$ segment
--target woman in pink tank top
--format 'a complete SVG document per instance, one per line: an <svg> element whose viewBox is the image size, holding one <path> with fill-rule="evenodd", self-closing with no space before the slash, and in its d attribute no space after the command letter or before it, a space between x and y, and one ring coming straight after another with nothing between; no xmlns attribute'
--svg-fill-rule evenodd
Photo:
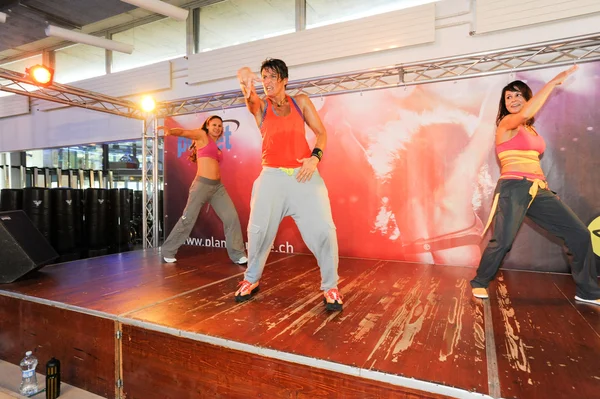
<svg viewBox="0 0 600 399"><path fill-rule="evenodd" d="M162 254L166 263L172 263L176 261L175 255L179 248L188 238L194 226L200 210L207 201L223 223L227 250L230 258L235 264L245 265L247 261L239 218L234 205L220 179L220 163L222 159L222 152L218 148L216 144L223 134L223 121L218 115L209 116L200 129L190 129L158 127L165 131L165 136L173 135L192 139L191 153L188 159L197 165L196 176L190 188L187 203L182 215L162 246Z"/></svg>
<svg viewBox="0 0 600 399"><path fill-rule="evenodd" d="M511 248L518 231L526 216L545 230L562 239L569 250L573 255L571 269L576 285L576 301L600 305L600 290L589 230L567 205L563 203L555 193L549 190L539 159L545 148L545 144L542 138L533 127L534 117L549 97L555 87L563 83L578 67L573 67L560 73L549 82L534 96L528 85L521 81L510 82L502 91L496 123L496 151L501 163L501 175L496 187L494 203L488 224L492 222L493 234L483 254L475 277L471 282L474 297L488 299L487 287L495 277L506 254Z"/></svg>

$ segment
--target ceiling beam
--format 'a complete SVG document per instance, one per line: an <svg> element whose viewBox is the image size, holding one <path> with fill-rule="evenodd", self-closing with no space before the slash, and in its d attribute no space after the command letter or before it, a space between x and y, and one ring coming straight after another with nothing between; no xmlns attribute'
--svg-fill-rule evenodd
<svg viewBox="0 0 600 399"><path fill-rule="evenodd" d="M72 21L66 19L54 14L47 11L42 10L38 8L24 3L19 0L18 6L25 8L31 12L44 18L45 20L52 21L59 25L68 27L74 29L81 29L81 26Z"/></svg>

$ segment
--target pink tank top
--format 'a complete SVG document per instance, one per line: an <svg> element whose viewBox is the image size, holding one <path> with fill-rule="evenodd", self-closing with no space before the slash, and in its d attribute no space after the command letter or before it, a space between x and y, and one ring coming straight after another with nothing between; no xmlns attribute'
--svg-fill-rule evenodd
<svg viewBox="0 0 600 399"><path fill-rule="evenodd" d="M536 151L541 155L544 153L546 146L545 142L542 136L538 135L533 135L528 132L523 125L519 125L517 134L510 139L496 146L496 153L499 154L504 151L511 150L520 150L527 151L531 150Z"/></svg>
<svg viewBox="0 0 600 399"><path fill-rule="evenodd" d="M222 152L218 148L216 144L213 140L209 138L207 145L197 150L197 158L208 157L216 160L219 162L221 162L223 158Z"/></svg>
<svg viewBox="0 0 600 399"><path fill-rule="evenodd" d="M496 152L501 164L501 179L518 179L522 178L544 180L545 182L545 177L543 173L539 175L530 173L505 170L508 166L520 164L539 164L539 158L544 153L546 146L543 136L530 134L523 125L518 127L517 134L507 141L496 146ZM538 168L541 170L541 166Z"/></svg>

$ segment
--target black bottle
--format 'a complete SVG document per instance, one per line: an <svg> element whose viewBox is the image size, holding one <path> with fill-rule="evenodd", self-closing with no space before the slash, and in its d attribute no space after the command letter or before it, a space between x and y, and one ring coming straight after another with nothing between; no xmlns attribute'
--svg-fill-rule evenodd
<svg viewBox="0 0 600 399"><path fill-rule="evenodd" d="M52 357L46 364L46 399L57 399L60 395L60 386L61 382L60 373L60 361Z"/></svg>

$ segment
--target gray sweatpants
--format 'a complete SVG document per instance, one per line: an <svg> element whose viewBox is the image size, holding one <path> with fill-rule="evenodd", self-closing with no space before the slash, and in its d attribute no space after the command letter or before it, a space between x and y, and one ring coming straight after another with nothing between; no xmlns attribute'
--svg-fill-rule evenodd
<svg viewBox="0 0 600 399"><path fill-rule="evenodd" d="M208 201L217 215L223 223L227 249L230 259L235 262L246 255L245 253L242 233L238 215L234 205L225 188L219 180L214 180L198 176L196 176L189 190L189 195L187 203L182 215L162 246L162 255L169 258L174 257L180 246L183 245L189 236L194 226L202 206Z"/></svg>
<svg viewBox="0 0 600 399"><path fill-rule="evenodd" d="M296 179L299 168L294 169L291 176L280 168L263 167L262 172L254 183L252 191L250 220L248 225L249 255L248 267L245 276L246 280L253 283L260 279L268 256L270 252L281 221L286 216L291 216L297 225L304 241L309 249L316 257L321 273L321 289L326 290L337 287L338 279L338 246L335 226L333 222L328 192L323 180L316 170L309 182L299 183Z"/></svg>

